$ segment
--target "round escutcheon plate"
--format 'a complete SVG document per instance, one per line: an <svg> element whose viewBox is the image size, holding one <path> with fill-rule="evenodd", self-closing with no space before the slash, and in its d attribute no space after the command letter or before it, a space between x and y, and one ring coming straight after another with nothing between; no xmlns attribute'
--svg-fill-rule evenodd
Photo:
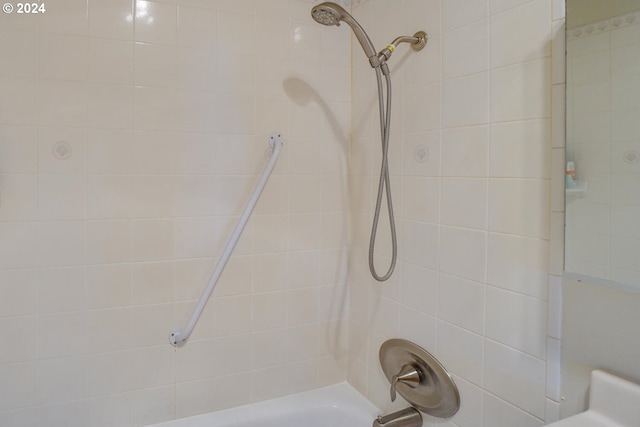
<svg viewBox="0 0 640 427"><path fill-rule="evenodd" d="M397 383L397 392L411 404L421 411L435 417L447 418L453 416L458 410L460 406L460 396L457 388L450 374L437 359L424 349L409 341L401 339L390 339L382 344L379 353L380 362L386 377L391 383L394 376L398 374L404 366L408 364L414 367L420 375L420 383L414 387L401 383Z"/></svg>

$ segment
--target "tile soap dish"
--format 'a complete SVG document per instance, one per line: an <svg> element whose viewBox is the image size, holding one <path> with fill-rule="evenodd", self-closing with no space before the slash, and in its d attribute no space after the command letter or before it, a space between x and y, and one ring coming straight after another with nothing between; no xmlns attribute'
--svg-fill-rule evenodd
<svg viewBox="0 0 640 427"><path fill-rule="evenodd" d="M635 427L640 426L640 384L635 383L606 372L599 370L593 370L591 376L591 388L589 398L589 410L548 425L555 427Z"/></svg>

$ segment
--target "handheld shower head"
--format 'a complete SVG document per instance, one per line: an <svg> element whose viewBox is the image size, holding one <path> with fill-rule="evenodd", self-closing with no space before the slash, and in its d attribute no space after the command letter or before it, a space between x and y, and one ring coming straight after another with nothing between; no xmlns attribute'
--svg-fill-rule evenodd
<svg viewBox="0 0 640 427"><path fill-rule="evenodd" d="M352 29L355 35L362 47L366 56L371 60L376 61L376 65L378 64L376 51L371 41L365 31L360 25L346 10L336 3L330 2L325 2L312 7L311 14L314 20L321 24L329 26L339 26L341 21L346 22Z"/></svg>
<svg viewBox="0 0 640 427"><path fill-rule="evenodd" d="M333 26L331 25L339 26L343 15L347 13L343 8L338 5L334 3L323 3L312 8L311 13L314 20L321 24L328 26Z"/></svg>

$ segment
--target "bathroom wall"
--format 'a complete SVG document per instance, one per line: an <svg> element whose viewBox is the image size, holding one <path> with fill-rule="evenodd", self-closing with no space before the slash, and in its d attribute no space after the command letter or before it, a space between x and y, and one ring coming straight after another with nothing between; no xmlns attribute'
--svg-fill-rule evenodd
<svg viewBox="0 0 640 427"><path fill-rule="evenodd" d="M366 1L353 10L378 47L401 35L424 30L430 35L427 47L421 52L412 52L406 44L399 47L390 61L394 90L390 148L390 171L398 230L399 260L394 276L387 283L376 283L367 272L368 241L380 161L375 78L357 44L353 43L353 143L350 172L352 233L350 281L349 381L385 411L406 406L404 402L389 403L389 384L379 367L378 350L383 341L394 336L412 340L434 354L452 373L463 398L460 411L447 422L426 418L424 425L479 427L540 426L559 417L559 276L562 272L563 194L562 190L564 67L564 2L547 0L403 0ZM376 261L380 270L385 272L390 258L388 224L382 216Z"/></svg>
<svg viewBox="0 0 640 427"><path fill-rule="evenodd" d="M58 0L45 3L46 12L32 15L0 13L0 326L6 335L0 353L0 426L137 426L269 398L345 380L346 353L347 185L350 95L349 29L323 28L310 19L310 2L282 0L184 0L174 1L90 0ZM268 156L268 135L277 129L286 137L284 150L256 210L195 332L186 346L175 350L168 342L169 332L184 325Z"/></svg>
<svg viewBox="0 0 640 427"><path fill-rule="evenodd" d="M579 180L587 189L583 197L567 197L567 245L565 268L567 272L632 285L640 284L640 229L637 223L640 201L634 192L640 182L640 149L637 119L640 108L640 78L637 72L640 67L640 57L637 53L640 48L640 10L571 29L568 33L568 66L567 155L575 163Z"/></svg>

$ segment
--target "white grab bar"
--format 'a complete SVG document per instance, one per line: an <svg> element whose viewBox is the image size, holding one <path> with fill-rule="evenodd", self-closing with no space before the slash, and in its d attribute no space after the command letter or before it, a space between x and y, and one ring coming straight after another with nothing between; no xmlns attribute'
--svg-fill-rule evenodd
<svg viewBox="0 0 640 427"><path fill-rule="evenodd" d="M240 217L210 278L206 287L203 291L197 304L187 323L184 328L172 331L169 338L170 343L174 346L180 346L184 344L191 334L207 303L243 231L270 176L280 153L283 143L282 137L280 133L276 132L270 135L269 142L273 150L270 158Z"/></svg>

